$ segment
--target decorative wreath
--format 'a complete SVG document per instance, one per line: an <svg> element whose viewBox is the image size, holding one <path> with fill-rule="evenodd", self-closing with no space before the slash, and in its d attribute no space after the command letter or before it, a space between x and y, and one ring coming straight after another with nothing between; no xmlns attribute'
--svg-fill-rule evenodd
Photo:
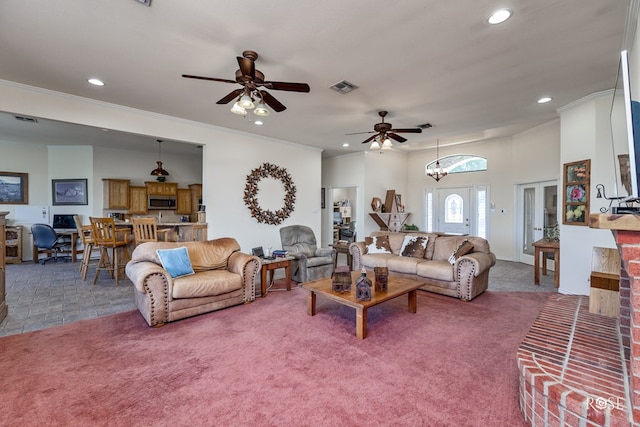
<svg viewBox="0 0 640 427"><path fill-rule="evenodd" d="M269 163L263 163L259 168L253 169L246 179L246 184L244 194L244 201L251 212L251 216L255 218L259 223L263 223L276 225L282 223L293 212L296 195L296 188L290 175L285 169ZM279 180L283 183L285 191L284 203L284 207L274 212L269 210L264 210L260 208L257 195L259 190L259 183L261 179L269 177Z"/></svg>

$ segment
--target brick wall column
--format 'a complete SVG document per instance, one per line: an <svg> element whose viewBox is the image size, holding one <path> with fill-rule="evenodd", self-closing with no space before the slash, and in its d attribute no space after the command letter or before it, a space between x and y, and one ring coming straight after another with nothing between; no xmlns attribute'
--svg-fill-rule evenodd
<svg viewBox="0 0 640 427"><path fill-rule="evenodd" d="M619 250L621 262L620 287L620 331L626 356L630 362L630 383L634 416L635 421L640 419L640 232L634 231L614 230L613 234Z"/></svg>

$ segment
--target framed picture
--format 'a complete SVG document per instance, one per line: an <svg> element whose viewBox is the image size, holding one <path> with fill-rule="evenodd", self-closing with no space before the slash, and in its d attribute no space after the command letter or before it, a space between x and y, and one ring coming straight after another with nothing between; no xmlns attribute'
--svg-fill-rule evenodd
<svg viewBox="0 0 640 427"><path fill-rule="evenodd" d="M52 182L52 205L88 205L87 183L87 179L54 179Z"/></svg>
<svg viewBox="0 0 640 427"><path fill-rule="evenodd" d="M0 172L0 204L28 204L28 174L26 173Z"/></svg>
<svg viewBox="0 0 640 427"><path fill-rule="evenodd" d="M563 224L588 226L589 205L590 197L590 159L564 164L563 207Z"/></svg>

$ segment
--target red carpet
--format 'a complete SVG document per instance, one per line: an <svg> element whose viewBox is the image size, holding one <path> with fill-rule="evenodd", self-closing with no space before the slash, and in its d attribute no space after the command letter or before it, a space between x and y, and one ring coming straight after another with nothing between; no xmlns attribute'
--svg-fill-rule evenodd
<svg viewBox="0 0 640 427"><path fill-rule="evenodd" d="M524 426L518 404L516 350L549 294L539 293L485 293L470 302L418 291L418 314L407 313L405 297L370 309L367 340L355 338L355 311L318 297L318 313L314 318L306 315L306 291L296 288L290 292L271 292L267 297L248 304L172 323L158 329L149 328L138 312L134 311L0 339L0 426L349 426L354 425L415 426Z"/></svg>

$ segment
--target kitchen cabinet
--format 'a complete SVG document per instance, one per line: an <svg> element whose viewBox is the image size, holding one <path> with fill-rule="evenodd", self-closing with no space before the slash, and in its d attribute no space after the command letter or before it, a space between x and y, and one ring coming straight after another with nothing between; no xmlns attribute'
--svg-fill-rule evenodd
<svg viewBox="0 0 640 427"><path fill-rule="evenodd" d="M199 208L202 203L202 184L189 184L189 188L191 191L191 205L192 203L191 212L192 214L196 214L199 210Z"/></svg>
<svg viewBox="0 0 640 427"><path fill-rule="evenodd" d="M129 186L129 214L148 214L148 205L147 188L143 186Z"/></svg>
<svg viewBox="0 0 640 427"><path fill-rule="evenodd" d="M22 238L23 226L6 226L5 237L6 246L5 247L5 263L22 263Z"/></svg>
<svg viewBox="0 0 640 427"><path fill-rule="evenodd" d="M104 187L104 209L128 209L129 205L129 186L130 180L122 179L103 179Z"/></svg>
<svg viewBox="0 0 640 427"><path fill-rule="evenodd" d="M146 181L147 195L156 195L177 196L177 188L178 184L176 183L155 181Z"/></svg>
<svg viewBox="0 0 640 427"><path fill-rule="evenodd" d="M183 215L187 215L191 214L192 206L192 197L191 199L192 194L191 189L183 189L179 188L181 189L177 189L177 199L176 214Z"/></svg>
<svg viewBox="0 0 640 427"><path fill-rule="evenodd" d="M158 225L158 229L169 229L167 236L167 241L176 242L203 241L207 240L207 231L208 225L205 223L160 223Z"/></svg>
<svg viewBox="0 0 640 427"><path fill-rule="evenodd" d="M8 315L8 307L6 303L6 261L5 257L6 243L6 217L9 213L8 211L0 212L0 322Z"/></svg>

